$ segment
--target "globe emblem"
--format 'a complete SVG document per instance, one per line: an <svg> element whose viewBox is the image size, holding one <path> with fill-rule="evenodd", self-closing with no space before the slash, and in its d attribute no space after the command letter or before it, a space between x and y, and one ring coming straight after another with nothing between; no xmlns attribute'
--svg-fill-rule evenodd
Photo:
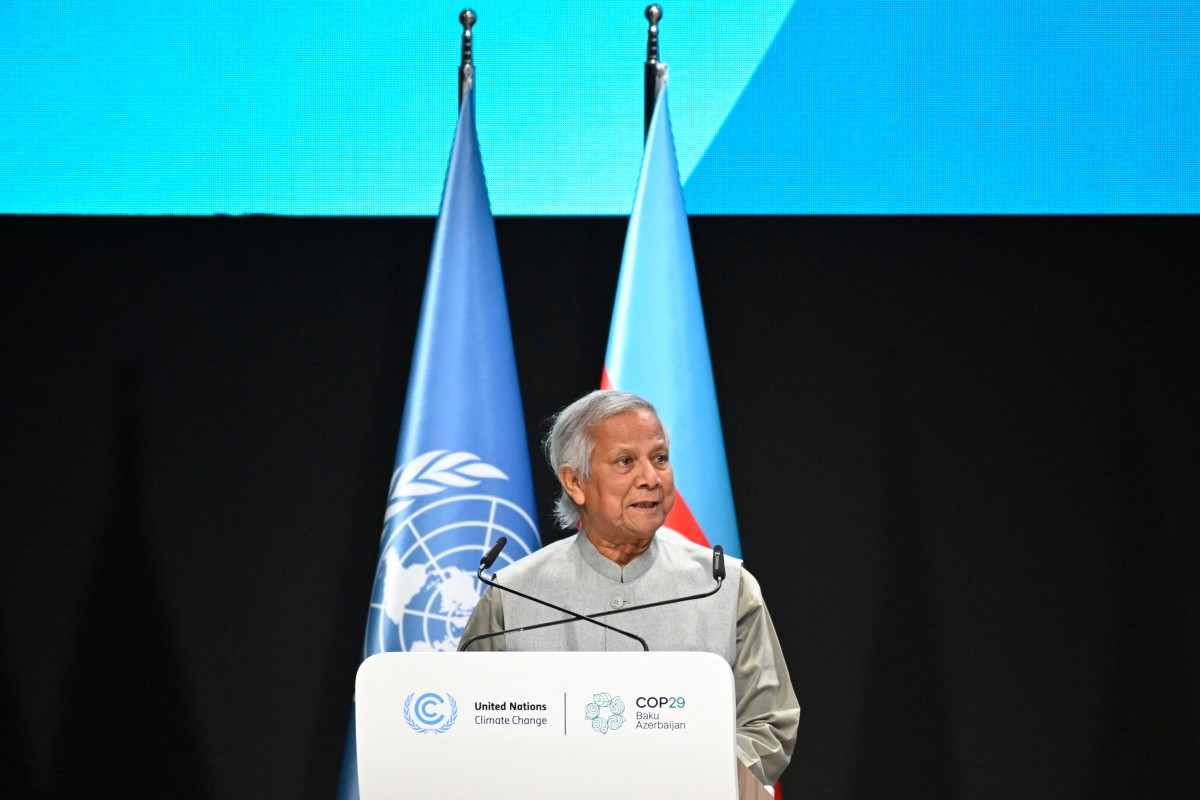
<svg viewBox="0 0 1200 800"><path fill-rule="evenodd" d="M420 456L396 472L382 542L369 618L365 654L390 651L454 651L483 588L475 575L480 559L501 535L510 541L496 565L497 569L528 554L538 541L537 528L530 515L517 504L501 496L468 491L488 478L507 480L507 475L470 454L435 451Z"/></svg>

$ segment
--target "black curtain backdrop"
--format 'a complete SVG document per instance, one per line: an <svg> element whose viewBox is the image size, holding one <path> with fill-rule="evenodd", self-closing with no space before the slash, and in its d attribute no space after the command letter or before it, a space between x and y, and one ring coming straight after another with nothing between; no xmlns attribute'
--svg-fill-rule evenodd
<svg viewBox="0 0 1200 800"><path fill-rule="evenodd" d="M798 752L783 780L787 798L1192 798L1200 796L1200 490L1197 371L1200 228L1196 218L696 217L691 222L746 563L762 582L804 708ZM3 381L0 666L0 791L6 797L333 798L434 224L433 219L0 217ZM500 218L497 223L545 539L554 484L535 447L548 415L598 384L626 223L621 218ZM462 797L477 795L487 776L473 776Z"/></svg>

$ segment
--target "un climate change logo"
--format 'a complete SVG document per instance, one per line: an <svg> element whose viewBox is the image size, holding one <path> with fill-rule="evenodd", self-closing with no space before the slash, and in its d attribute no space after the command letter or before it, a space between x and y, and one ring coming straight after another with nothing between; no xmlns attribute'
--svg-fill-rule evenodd
<svg viewBox="0 0 1200 800"><path fill-rule="evenodd" d="M435 450L417 456L393 474L368 629L367 653L394 651L453 651L483 588L474 575L481 558L500 536L508 537L510 544L502 557L507 564L531 552L529 542L538 542L537 528L529 514L510 499L480 489L504 492L508 475L470 452Z"/></svg>
<svg viewBox="0 0 1200 800"><path fill-rule="evenodd" d="M427 692L422 694L414 700L416 693L408 694L404 704L404 716L407 723L412 730L422 734L430 733L441 734L449 730L456 723L458 711L455 699L448 693L443 697L437 693Z"/></svg>
<svg viewBox="0 0 1200 800"><path fill-rule="evenodd" d="M620 729L626 721L623 715L625 708L624 704L620 697L614 697L607 693L602 692L593 695L593 701L585 706L585 719L590 721L592 729L602 734Z"/></svg>

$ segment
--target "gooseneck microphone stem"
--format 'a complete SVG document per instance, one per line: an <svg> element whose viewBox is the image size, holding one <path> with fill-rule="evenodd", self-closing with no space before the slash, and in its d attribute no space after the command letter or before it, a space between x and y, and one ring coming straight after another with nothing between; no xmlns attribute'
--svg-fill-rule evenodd
<svg viewBox="0 0 1200 800"><path fill-rule="evenodd" d="M556 620L515 628L479 634L472 637L465 642L461 649L465 650L476 641L506 634L522 632L547 627L571 623L581 620L596 622L597 618L617 614L627 613L639 610L693 600L698 600L714 595L724 583L719 580L713 589L705 593L642 604L619 609L606 611L588 615L577 615L572 619ZM633 634L627 634L636 638L641 639Z"/></svg>
<svg viewBox="0 0 1200 800"><path fill-rule="evenodd" d="M597 621L589 617L564 608L494 582L495 574L490 581L483 574L482 566L477 573L478 578L486 585L511 593L535 603L549 607L557 611L570 615L572 619L556 621L554 623L571 622L578 620L587 621L614 632L633 639L640 643L644 651L649 651L648 643L641 637L632 633ZM469 640L463 649L476 640L485 637L477 636ZM541 624L529 627L520 630L543 626ZM497 635L504 632L498 632L490 635Z"/></svg>
<svg viewBox="0 0 1200 800"><path fill-rule="evenodd" d="M606 629L635 640L640 643L644 651L649 652L648 643L641 637L632 633L597 621L591 618L495 582L495 573L490 580L484 576L484 570L492 565L508 540L502 536L481 560L477 575L478 579L484 584L505 592L511 593L537 604L543 605L570 616L572 619L556 621L555 622L572 622L578 620L587 621ZM460 648L465 651L475 641L504 633L504 631L470 637ZM541 627L542 625L528 627Z"/></svg>
<svg viewBox="0 0 1200 800"><path fill-rule="evenodd" d="M722 587L726 574L722 547L718 544L713 550L713 575L716 585L709 591L688 596L640 604L619 609L606 611L584 616L561 609L557 609L572 615L572 619L556 620L498 631L481 633L469 638L460 648L465 651L473 643L481 640L511 633L517 633L547 627L572 623L578 620L587 620L607 628L608 626L598 622L597 618L683 602L707 598L717 593ZM490 552L482 560L489 567L503 545L498 543L494 553ZM613 628L609 628L638 639L648 652L647 644L638 636ZM481 575L485 565L481 562L480 579L484 580ZM515 591L504 587L497 587L509 591Z"/></svg>

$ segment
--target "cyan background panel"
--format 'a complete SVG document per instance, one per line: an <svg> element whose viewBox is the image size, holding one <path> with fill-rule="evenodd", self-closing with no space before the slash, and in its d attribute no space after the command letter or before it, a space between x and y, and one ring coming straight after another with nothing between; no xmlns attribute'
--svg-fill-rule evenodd
<svg viewBox="0 0 1200 800"><path fill-rule="evenodd" d="M661 58L670 65L671 113L688 211L693 214L958 213L1165 213L1200 211L1200 6L1191 1L961 0L755 2L676 0L664 4ZM411 3L357 0L230 2L7 0L0 10L0 213L424 215L436 214L454 126L461 9L466 1ZM510 215L629 214L640 162L646 22L639 2L512 2L475 4L478 130L494 213Z"/></svg>

